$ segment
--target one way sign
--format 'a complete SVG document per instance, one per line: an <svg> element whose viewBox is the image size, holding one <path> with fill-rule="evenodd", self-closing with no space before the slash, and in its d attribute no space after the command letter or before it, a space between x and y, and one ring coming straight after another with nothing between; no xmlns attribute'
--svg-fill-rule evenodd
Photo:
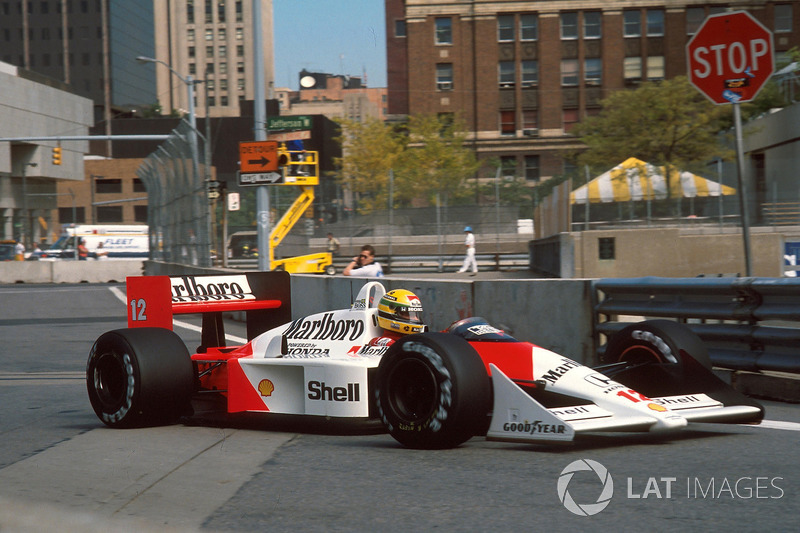
<svg viewBox="0 0 800 533"><path fill-rule="evenodd" d="M278 145L278 141L245 141L239 143L240 168L240 172L244 174L251 173L261 173L278 170L278 158L277 153Z"/></svg>

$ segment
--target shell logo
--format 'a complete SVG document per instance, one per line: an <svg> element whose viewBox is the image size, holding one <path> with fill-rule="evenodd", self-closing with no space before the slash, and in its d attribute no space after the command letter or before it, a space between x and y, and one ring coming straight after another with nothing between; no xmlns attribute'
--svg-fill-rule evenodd
<svg viewBox="0 0 800 533"><path fill-rule="evenodd" d="M650 403L646 406L650 409L659 412L666 412L667 410L664 406L654 403Z"/></svg>
<svg viewBox="0 0 800 533"><path fill-rule="evenodd" d="M258 392L263 396L271 396L275 388L273 383L268 379L264 379L259 382L258 388Z"/></svg>

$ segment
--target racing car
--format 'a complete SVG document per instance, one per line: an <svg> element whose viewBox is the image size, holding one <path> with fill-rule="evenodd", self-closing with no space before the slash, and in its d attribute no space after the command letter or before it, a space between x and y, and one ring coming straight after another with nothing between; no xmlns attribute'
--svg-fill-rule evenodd
<svg viewBox="0 0 800 533"><path fill-rule="evenodd" d="M391 436L406 447L426 449L453 448L481 434L492 440L523 442L569 442L582 433L619 431L674 432L694 422L759 423L764 415L763 407L717 378L710 370L708 354L699 338L683 324L660 319L631 324L609 340L600 366L592 368L537 345L520 341L476 316L458 321L444 331L430 332L418 324L408 335L385 336L381 306L395 300L380 282L367 281L349 307L292 319L289 274L285 272L253 272L240 274L201 276L144 276L127 278L128 328L106 332L97 339L89 353L86 378L90 403L103 424L116 428L174 423L193 414L192 401L213 394L227 413L273 413L334 419L380 419ZM202 319L201 345L192 354L172 328L174 314L201 313ZM248 343L227 347L222 316L227 312L245 313ZM421 310L418 301L396 310Z"/></svg>

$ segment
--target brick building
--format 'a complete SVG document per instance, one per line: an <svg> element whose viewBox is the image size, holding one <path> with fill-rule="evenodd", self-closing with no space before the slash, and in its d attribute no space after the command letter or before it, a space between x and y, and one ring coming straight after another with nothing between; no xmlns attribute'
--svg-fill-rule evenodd
<svg viewBox="0 0 800 533"><path fill-rule="evenodd" d="M642 83L686 74L685 45L707 16L727 10L747 10L773 32L777 62L793 46L800 44L800 3L785 1L705 1L679 0L660 2L642 0L540 1L474 0L386 0L389 115L428 113L459 115L471 129L473 146L481 159L499 157L506 175L524 176L531 183L573 171L564 157L565 152L582 148L570 131L573 125L584 117L599 113L601 100L615 90L631 89Z"/></svg>

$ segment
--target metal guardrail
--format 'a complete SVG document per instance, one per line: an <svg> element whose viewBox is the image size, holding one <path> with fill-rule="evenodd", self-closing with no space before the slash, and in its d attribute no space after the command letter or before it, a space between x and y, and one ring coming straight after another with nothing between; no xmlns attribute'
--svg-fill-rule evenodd
<svg viewBox="0 0 800 533"><path fill-rule="evenodd" d="M646 277L641 278L597 280L594 284L597 301L595 305L595 332L599 355L606 347L600 343L600 335L609 336L641 318L672 318L687 324L707 344L713 366L736 370L800 373L800 278L782 278L723 277L717 278L667 278Z"/></svg>
<svg viewBox="0 0 800 533"><path fill-rule="evenodd" d="M441 256L435 255L393 255L390 263L387 256L376 256L376 260L384 267L388 266L392 274L407 273L423 273L438 272L440 268L440 258L443 271L450 272L457 270L462 265L463 255ZM529 270L529 254L500 253L502 254L476 254L476 260L479 270L484 271L511 270ZM231 268L239 268L248 269L257 268L257 259L229 259L228 263ZM333 262L337 273L341 273L350 260L347 256L336 256Z"/></svg>

